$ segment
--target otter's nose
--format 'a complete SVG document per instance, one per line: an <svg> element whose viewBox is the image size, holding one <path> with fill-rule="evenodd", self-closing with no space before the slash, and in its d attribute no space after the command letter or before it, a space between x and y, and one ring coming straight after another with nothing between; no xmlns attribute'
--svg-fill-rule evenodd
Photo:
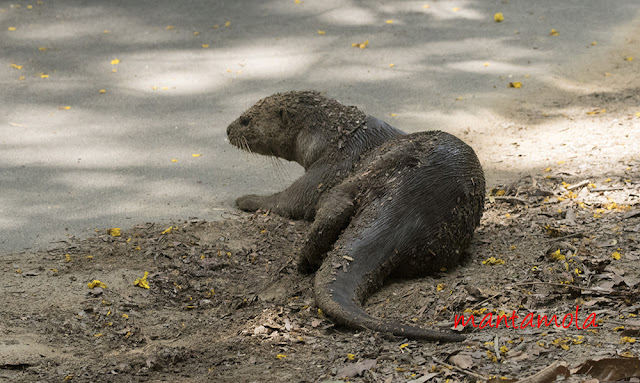
<svg viewBox="0 0 640 383"><path fill-rule="evenodd" d="M228 135L229 137L231 125L229 125L226 130L227 137Z"/></svg>

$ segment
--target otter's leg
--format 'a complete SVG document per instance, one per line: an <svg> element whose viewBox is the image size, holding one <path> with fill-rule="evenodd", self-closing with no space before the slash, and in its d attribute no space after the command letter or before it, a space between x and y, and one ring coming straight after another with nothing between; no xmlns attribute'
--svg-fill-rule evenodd
<svg viewBox="0 0 640 383"><path fill-rule="evenodd" d="M316 206L323 190L326 190L327 180L328 175L335 174L334 170L327 166L313 166L306 171L302 176L286 189L280 192L268 196L248 195L243 196L236 199L236 204L241 210L253 212L259 209L264 210L268 210L282 216L293 219L298 219L313 220L316 212Z"/></svg>
<svg viewBox="0 0 640 383"><path fill-rule="evenodd" d="M299 257L298 270L304 273L309 273L313 272L319 268L326 255L338 238L341 233L349 224L356 210L356 204L352 185L347 181L342 184L337 186L321 199L319 203L319 207L314 221L307 235L306 240Z"/></svg>

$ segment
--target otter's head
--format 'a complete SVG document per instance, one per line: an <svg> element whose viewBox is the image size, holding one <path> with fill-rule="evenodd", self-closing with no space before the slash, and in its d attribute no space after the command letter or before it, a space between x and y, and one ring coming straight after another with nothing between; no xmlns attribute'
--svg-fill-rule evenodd
<svg viewBox="0 0 640 383"><path fill-rule="evenodd" d="M228 126L227 133L229 140L233 145L242 149L256 153L275 156L299 163L306 168L318 159L328 148L338 148L337 142L340 134L345 129L344 116L357 111L360 121L364 120L364 114L355 108L345 106L334 100L329 99L314 91L294 91L275 94L259 101Z"/></svg>

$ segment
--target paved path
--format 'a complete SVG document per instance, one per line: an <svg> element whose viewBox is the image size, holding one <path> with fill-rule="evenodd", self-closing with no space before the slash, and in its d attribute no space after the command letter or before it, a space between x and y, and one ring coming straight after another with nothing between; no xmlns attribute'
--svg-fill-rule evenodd
<svg viewBox="0 0 640 383"><path fill-rule="evenodd" d="M258 99L280 90L317 89L408 131L440 128L460 135L465 129L486 132L500 120L499 102L508 102L518 90L522 96L546 89L564 91L562 82L574 72L589 73L585 63L615 55L631 55L628 44L638 20L638 1L553 0L365 1L221 1L143 1L1 0L0 9L0 253L41 246L69 235L85 236L93 230L192 217L214 219L232 207L234 198L245 193L264 193L281 189L302 172L296 165L273 166L269 161L250 157L233 149L225 140L225 126ZM497 174L484 147L488 141L479 140L476 146L491 177ZM525 84L521 90L507 88L509 81ZM505 14L503 23L493 22L496 11ZM365 49L351 47L369 40Z"/></svg>

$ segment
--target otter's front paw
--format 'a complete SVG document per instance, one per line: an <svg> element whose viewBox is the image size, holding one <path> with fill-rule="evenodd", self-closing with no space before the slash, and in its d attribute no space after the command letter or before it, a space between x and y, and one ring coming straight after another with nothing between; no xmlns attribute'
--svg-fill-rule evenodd
<svg viewBox="0 0 640 383"><path fill-rule="evenodd" d="M239 209L250 212L254 212L262 207L261 204L263 197L256 195L246 195L236 199L236 204Z"/></svg>

